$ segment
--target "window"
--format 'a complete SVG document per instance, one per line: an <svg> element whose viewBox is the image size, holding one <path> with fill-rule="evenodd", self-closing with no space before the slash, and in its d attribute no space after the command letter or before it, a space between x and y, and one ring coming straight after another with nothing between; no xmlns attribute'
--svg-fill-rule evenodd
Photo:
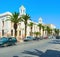
<svg viewBox="0 0 60 57"><path fill-rule="evenodd" d="M21 35L21 31L19 31L19 37Z"/></svg>
<svg viewBox="0 0 60 57"><path fill-rule="evenodd" d="M11 30L11 36L13 36L13 30Z"/></svg>
<svg viewBox="0 0 60 57"><path fill-rule="evenodd" d="M2 27L4 27L4 21L2 21Z"/></svg>
<svg viewBox="0 0 60 57"><path fill-rule="evenodd" d="M2 36L4 36L4 30L2 30Z"/></svg>

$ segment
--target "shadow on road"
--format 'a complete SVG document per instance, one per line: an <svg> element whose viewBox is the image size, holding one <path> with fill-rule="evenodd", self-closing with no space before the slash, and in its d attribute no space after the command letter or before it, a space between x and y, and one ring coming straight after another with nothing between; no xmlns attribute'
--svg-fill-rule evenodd
<svg viewBox="0 0 60 57"><path fill-rule="evenodd" d="M18 56L12 56L15 57L20 57Z"/></svg>
<svg viewBox="0 0 60 57"><path fill-rule="evenodd" d="M25 54L34 55L40 57L60 57L60 51L52 50L47 50L44 54L43 52L36 49L33 51L25 51L21 53ZM25 57L27 57L26 55Z"/></svg>
<svg viewBox="0 0 60 57"><path fill-rule="evenodd" d="M43 52L36 49L34 50L36 51L25 51L21 53L28 54L37 56L41 56L39 55L43 54Z"/></svg>
<svg viewBox="0 0 60 57"><path fill-rule="evenodd" d="M60 44L60 40L53 40L50 42L48 43L55 44Z"/></svg>

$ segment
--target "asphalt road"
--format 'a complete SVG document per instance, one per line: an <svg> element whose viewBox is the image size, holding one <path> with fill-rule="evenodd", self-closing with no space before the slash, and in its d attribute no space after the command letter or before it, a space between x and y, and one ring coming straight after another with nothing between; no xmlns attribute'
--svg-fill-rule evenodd
<svg viewBox="0 0 60 57"><path fill-rule="evenodd" d="M60 40L52 39L43 39L45 40L33 41L25 42L21 43L17 43L17 45L13 46L6 47L0 48L0 57L60 57Z"/></svg>

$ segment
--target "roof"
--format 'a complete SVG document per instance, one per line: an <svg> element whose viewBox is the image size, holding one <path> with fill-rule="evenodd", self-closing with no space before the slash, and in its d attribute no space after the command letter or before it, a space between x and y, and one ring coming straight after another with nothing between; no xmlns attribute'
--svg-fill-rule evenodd
<svg viewBox="0 0 60 57"><path fill-rule="evenodd" d="M4 16L11 15L13 15L9 12L5 12L5 13L0 14L0 18Z"/></svg>

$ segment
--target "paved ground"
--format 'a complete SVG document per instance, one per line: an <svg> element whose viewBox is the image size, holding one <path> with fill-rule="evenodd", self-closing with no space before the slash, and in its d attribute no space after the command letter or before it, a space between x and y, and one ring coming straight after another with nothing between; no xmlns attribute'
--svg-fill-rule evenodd
<svg viewBox="0 0 60 57"><path fill-rule="evenodd" d="M58 39L59 40L53 39L44 39L46 40L35 41L31 41L27 42L19 43L15 46L6 47L2 48L0 48L0 57L60 57L60 40Z"/></svg>

